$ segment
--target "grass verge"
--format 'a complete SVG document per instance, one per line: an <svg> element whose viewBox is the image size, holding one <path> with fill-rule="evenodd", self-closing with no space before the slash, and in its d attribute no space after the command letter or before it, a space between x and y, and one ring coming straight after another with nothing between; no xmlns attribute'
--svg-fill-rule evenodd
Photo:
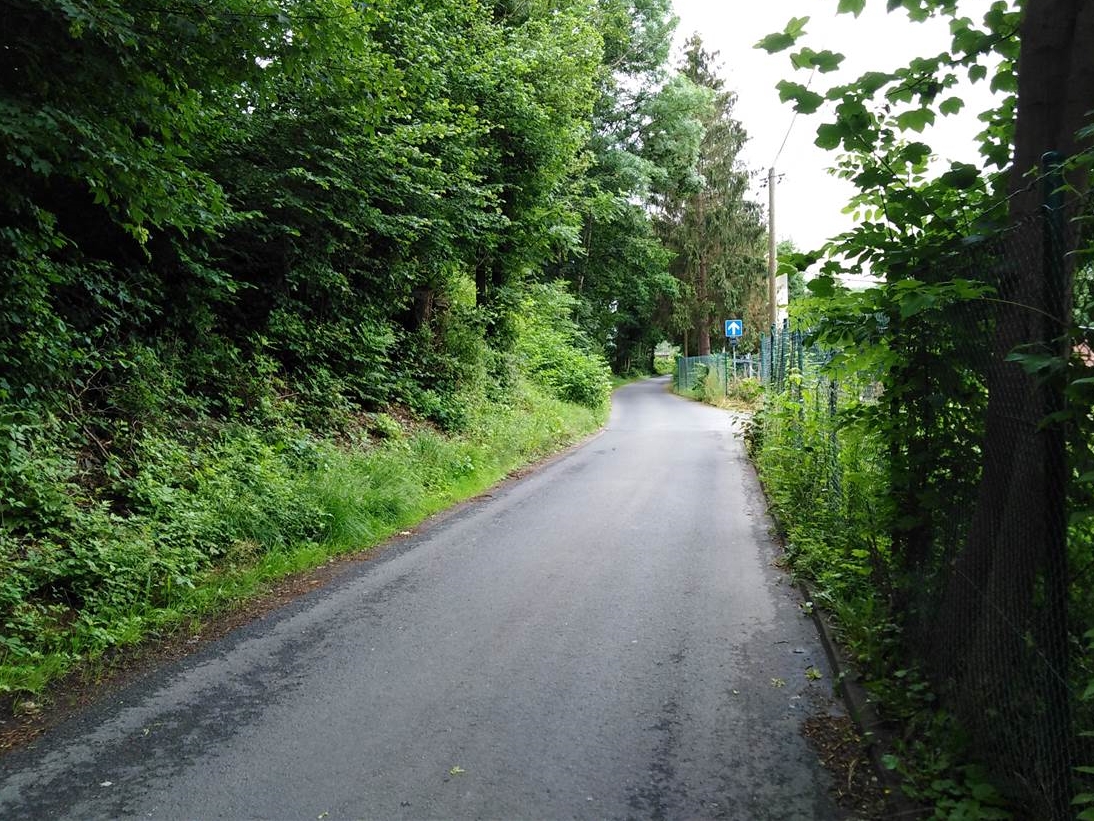
<svg viewBox="0 0 1094 821"><path fill-rule="evenodd" d="M255 430L236 427L197 448L187 449L176 442L158 441L147 472L134 477L134 498L147 498L147 506L122 515L101 503L75 513L62 544L59 531L29 543L0 544L0 604L9 605L0 644L0 690L18 714L22 704L35 706L52 683L79 667L91 665L111 651L183 628L199 629L200 623L266 591L280 579L321 565L333 556L365 550L440 510L484 491L515 469L560 450L599 428L606 413L554 399L538 388L522 382L502 403L484 402L472 410L463 434L445 436L431 428L410 428L385 415L382 440L364 436L354 441L316 440L304 431L264 438Z"/></svg>

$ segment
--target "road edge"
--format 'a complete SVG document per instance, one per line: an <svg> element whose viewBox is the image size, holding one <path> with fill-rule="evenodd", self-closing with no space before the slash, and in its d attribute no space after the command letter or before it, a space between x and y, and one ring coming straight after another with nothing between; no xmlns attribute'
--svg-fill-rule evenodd
<svg viewBox="0 0 1094 821"><path fill-rule="evenodd" d="M236 602L222 612L200 622L200 634L193 635L180 628L166 635L119 648L113 655L98 659L93 665L77 668L47 688L39 703L31 702L36 709L26 713L4 710L0 715L0 761L61 725L84 713L120 691L195 654L210 644L287 607L328 586L364 564L396 556L399 548L412 549L414 538L427 533L475 505L506 491L519 482L565 459L603 435L610 419L610 413L597 429L558 450L513 469L485 490L433 513L407 529L393 534L371 546L329 557L323 564L282 577L263 593Z"/></svg>

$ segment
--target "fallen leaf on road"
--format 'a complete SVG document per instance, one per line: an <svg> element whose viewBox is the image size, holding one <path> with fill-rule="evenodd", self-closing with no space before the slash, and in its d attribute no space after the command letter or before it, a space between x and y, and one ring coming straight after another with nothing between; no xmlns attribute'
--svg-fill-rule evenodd
<svg viewBox="0 0 1094 821"><path fill-rule="evenodd" d="M821 679L824 675L815 667L809 667L805 672L805 677L811 681L815 681Z"/></svg>
<svg viewBox="0 0 1094 821"><path fill-rule="evenodd" d="M452 767L449 771L449 775L459 775L465 773L464 769L458 765Z"/></svg>
<svg viewBox="0 0 1094 821"><path fill-rule="evenodd" d="M771 678L771 686L778 688L784 687L786 685L786 681L781 678Z"/></svg>

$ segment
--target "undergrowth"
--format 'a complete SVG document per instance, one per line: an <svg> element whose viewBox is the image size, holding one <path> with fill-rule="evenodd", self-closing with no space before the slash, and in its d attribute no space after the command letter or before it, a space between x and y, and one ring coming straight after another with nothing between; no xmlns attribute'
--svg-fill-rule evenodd
<svg viewBox="0 0 1094 821"><path fill-rule="evenodd" d="M724 383L718 371L702 363L694 365L693 386L687 390L682 390L677 386L677 393L723 409L746 412L754 412L763 405L763 387L759 379L748 377L729 378L728 384Z"/></svg>
<svg viewBox="0 0 1094 821"><path fill-rule="evenodd" d="M151 344L135 341L105 364L74 368L68 380L18 398L0 391L0 696L16 706L77 666L89 664L111 650L200 620L262 590L272 581L323 562L333 555L367 548L445 507L484 490L510 472L592 432L605 419L611 387L604 358L593 354L570 316L574 301L560 284L530 288L511 338L490 345L481 333L472 284L451 293L443 329L402 335L400 349L363 361L361 350L394 344L394 336L369 328L358 349L342 348L344 372L279 366L258 342L249 352L212 337L196 350L166 337ZM312 344L306 328L301 330L301 345Z"/></svg>
<svg viewBox="0 0 1094 821"><path fill-rule="evenodd" d="M894 567L887 527L892 515L885 456L881 438L859 422L854 410L857 400L836 402L826 379L807 385L798 372L792 372L785 393L768 392L763 407L752 420L745 438L784 538L786 559L792 572L809 583L815 603L832 615L840 640L856 660L869 693L886 719L898 728L893 747L883 758L886 766L900 773L904 793L938 819L1000 819L1013 817L984 768L968 761L964 739L952 717L940 707L923 674L907 661L899 615L894 609Z"/></svg>
<svg viewBox="0 0 1094 821"><path fill-rule="evenodd" d="M468 407L465 430L453 436L425 424L409 430L386 413L366 418L350 440L320 437L299 426L283 425L271 430L240 424L191 432L186 441L154 433L136 440L145 456L129 481L128 510L119 511L110 499L57 491L52 525L33 535L0 531L0 693L16 698L40 693L62 674L108 650L217 612L283 576L315 566L336 554L361 550L447 506L489 487L516 467L550 453L597 428L604 410L568 404L518 377L504 402L484 400ZM61 457L31 446L29 451L42 461Z"/></svg>

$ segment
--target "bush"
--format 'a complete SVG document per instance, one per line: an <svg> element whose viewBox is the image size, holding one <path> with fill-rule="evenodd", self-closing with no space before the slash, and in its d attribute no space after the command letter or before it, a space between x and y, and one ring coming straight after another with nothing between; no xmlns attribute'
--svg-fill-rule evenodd
<svg viewBox="0 0 1094 821"><path fill-rule="evenodd" d="M726 398L747 403L752 403L759 399L763 394L763 386L759 379L755 378L741 378L731 380L727 389Z"/></svg>
<svg viewBox="0 0 1094 821"><path fill-rule="evenodd" d="M575 301L567 292L562 282L533 286L517 319L517 336L516 351L524 369L534 380L551 391L559 399L576 403L595 410L606 407L611 391L611 376L609 366L602 356L593 353L572 319L571 314Z"/></svg>
<svg viewBox="0 0 1094 821"><path fill-rule="evenodd" d="M674 373L676 366L676 356L656 356L654 359L654 372L658 375L666 375Z"/></svg>
<svg viewBox="0 0 1094 821"><path fill-rule="evenodd" d="M0 532L32 531L43 526L59 526L71 519L75 511L72 498L73 478L77 470L76 460L66 447L64 426L55 416L0 406Z"/></svg>
<svg viewBox="0 0 1094 821"><path fill-rule="evenodd" d="M701 363L696 369L697 379L695 387L692 392L696 397L710 404L718 404L724 397L724 389L721 375L717 370Z"/></svg>

